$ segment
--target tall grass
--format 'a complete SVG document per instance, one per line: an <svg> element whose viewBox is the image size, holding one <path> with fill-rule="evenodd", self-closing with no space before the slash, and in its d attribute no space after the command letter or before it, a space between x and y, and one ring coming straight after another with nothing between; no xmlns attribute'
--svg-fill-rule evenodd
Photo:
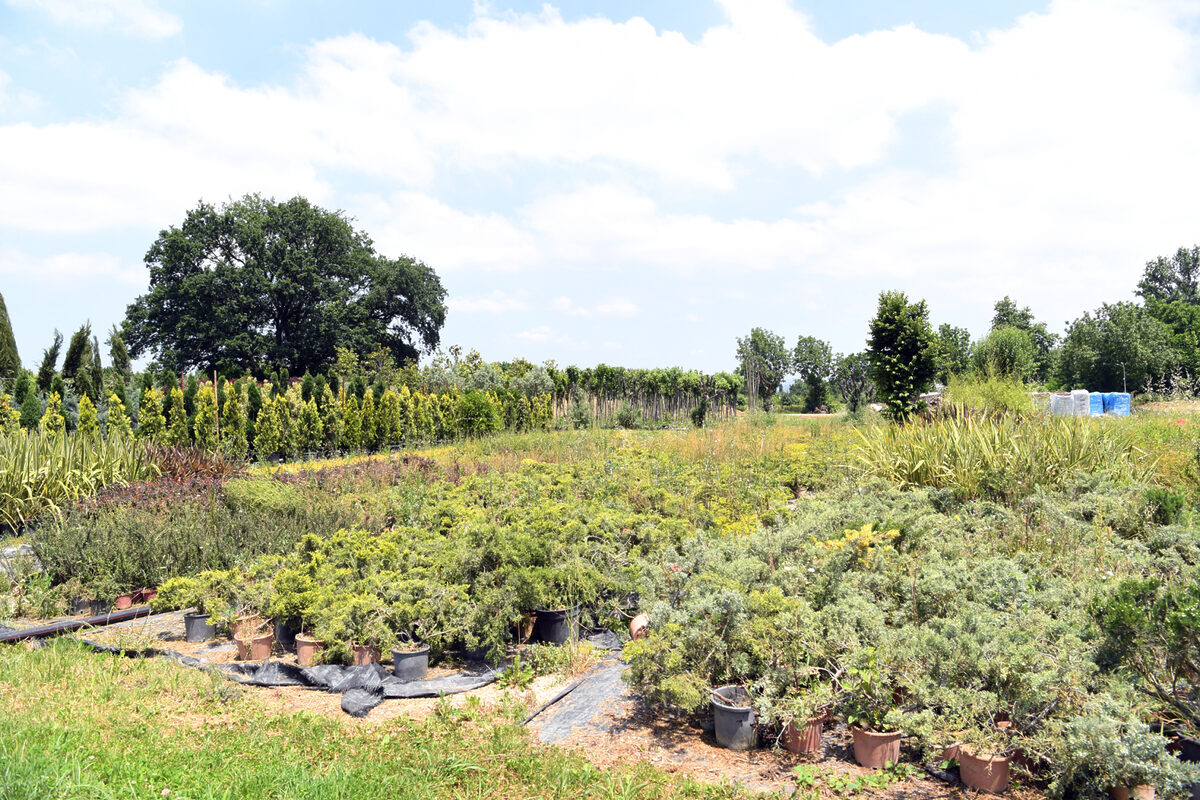
<svg viewBox="0 0 1200 800"><path fill-rule="evenodd" d="M106 485L147 479L158 475L158 468L141 442L112 438L107 440L75 433L53 436L41 432L23 431L0 436L0 524L16 528L43 512L57 511L64 502L91 494Z"/></svg>
<svg viewBox="0 0 1200 800"><path fill-rule="evenodd" d="M859 430L852 456L857 466L866 474L891 480L903 488L922 487L953 489L963 497L991 497L1006 499L1026 494L1035 487L1059 488L1072 473L1102 474L1120 480L1146 480L1154 474L1155 460L1137 446L1132 432L1118 420L1078 418L996 416L991 418L959 412L931 421Z"/></svg>

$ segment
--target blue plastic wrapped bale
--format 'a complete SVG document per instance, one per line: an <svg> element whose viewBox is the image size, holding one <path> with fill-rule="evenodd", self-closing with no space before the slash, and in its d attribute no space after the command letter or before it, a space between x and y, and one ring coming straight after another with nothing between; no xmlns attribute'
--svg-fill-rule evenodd
<svg viewBox="0 0 1200 800"><path fill-rule="evenodd" d="M1089 416L1099 416L1105 414L1104 401L1104 393L1094 392L1089 395Z"/></svg>
<svg viewBox="0 0 1200 800"><path fill-rule="evenodd" d="M1127 393L1114 393L1115 397L1113 403L1113 409L1111 413L1115 416L1121 416L1126 417L1131 415L1131 394Z"/></svg>
<svg viewBox="0 0 1200 800"><path fill-rule="evenodd" d="M1106 392L1102 394L1104 413L1111 413L1114 409L1114 404L1116 393L1112 392Z"/></svg>

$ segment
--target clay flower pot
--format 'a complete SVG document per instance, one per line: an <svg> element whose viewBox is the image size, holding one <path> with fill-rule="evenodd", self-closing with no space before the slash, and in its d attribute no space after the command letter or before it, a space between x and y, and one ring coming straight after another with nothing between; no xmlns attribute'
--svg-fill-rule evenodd
<svg viewBox="0 0 1200 800"><path fill-rule="evenodd" d="M821 751L824 720L824 716L818 716L807 720L804 724L800 724L795 720L788 722L783 731L783 743L786 750L795 753L812 753Z"/></svg>
<svg viewBox="0 0 1200 800"><path fill-rule="evenodd" d="M130 593L120 595L115 598L114 605L114 610L123 610L131 608L133 604L133 594Z"/></svg>
<svg viewBox="0 0 1200 800"><path fill-rule="evenodd" d="M352 663L355 667L379 662L380 658L380 650L378 647L369 645L352 645Z"/></svg>
<svg viewBox="0 0 1200 800"><path fill-rule="evenodd" d="M899 759L900 745L902 734L898 732L882 733L864 730L855 726L852 729L854 757L861 766L876 769L884 767L888 762L897 763Z"/></svg>
<svg viewBox="0 0 1200 800"><path fill-rule="evenodd" d="M647 636L650 623L650 618L648 614L643 613L635 616L631 621L629 627L629 632L632 639L636 640Z"/></svg>
<svg viewBox="0 0 1200 800"><path fill-rule="evenodd" d="M255 634L247 638L240 638L236 639L239 660L265 660L271 656L274 639L273 631L269 630L261 633Z"/></svg>
<svg viewBox="0 0 1200 800"><path fill-rule="evenodd" d="M1151 785L1136 785L1138 786L1128 787L1122 786L1109 788L1108 793L1112 800L1154 800L1155 796L1155 787Z"/></svg>
<svg viewBox="0 0 1200 800"><path fill-rule="evenodd" d="M325 646L323 642L307 634L298 634L295 638L297 658L297 663L301 666L307 667L313 665L318 654L323 650Z"/></svg>
<svg viewBox="0 0 1200 800"><path fill-rule="evenodd" d="M1010 775L1010 757L988 757L976 755L963 746L958 751L959 775L965 785L972 789L996 794L1003 793L1008 787Z"/></svg>

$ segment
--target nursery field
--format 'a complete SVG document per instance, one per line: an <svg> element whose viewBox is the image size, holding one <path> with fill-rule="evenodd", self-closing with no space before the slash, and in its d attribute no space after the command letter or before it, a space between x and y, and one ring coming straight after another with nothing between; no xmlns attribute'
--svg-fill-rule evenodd
<svg viewBox="0 0 1200 800"><path fill-rule="evenodd" d="M156 586L155 610L198 608L220 631L279 620L321 642L320 660L347 665L372 648L385 655L398 642L428 644L432 665L480 658L507 670L503 702L450 705L424 719L342 720L263 707L263 691L158 659L128 660L62 641L42 650L0 645L0 701L15 712L0 719L0 782L12 796L345 796L349 794L414 796L731 796L744 790L690 781L739 781L738 769L665 774L643 764L613 771L589 765L587 748L571 755L539 749L518 722L531 708L522 688L536 674L565 669L526 646L531 615L563 610L580 629L615 631L641 723L675 727L707 747L716 744L703 724L715 687L740 686L755 717L758 749L738 758L778 765L774 787L819 796L886 791L943 797L949 787L923 774L928 764L953 777L963 761L989 759L1011 771L1010 795L1099 796L1112 787L1154 784L1160 797L1178 796L1200 777L1166 747L1188 742L1200 726L1200 544L1194 527L1199 488L1197 416L1174 409L1127 419L982 418L959 412L899 427L838 418L744 417L705 428L657 431L593 430L503 434L410 452L244 467L221 460L160 460L149 480L116 483L42 515L22 533L46 571L10 577L0 625L63 615L74 598L105 598ZM852 765L850 728L898 735L890 769L868 774ZM803 756L800 729L814 728L827 744ZM629 622L647 614L647 635L629 640Z"/></svg>

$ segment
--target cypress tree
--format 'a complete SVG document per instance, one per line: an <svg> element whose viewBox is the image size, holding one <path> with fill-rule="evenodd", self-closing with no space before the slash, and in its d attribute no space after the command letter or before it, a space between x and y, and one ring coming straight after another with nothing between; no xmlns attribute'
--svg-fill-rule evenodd
<svg viewBox="0 0 1200 800"><path fill-rule="evenodd" d="M64 359L62 373L67 380L77 380L77 375L86 364L91 337L91 327L90 322L85 322L73 335L68 346Z"/></svg>
<svg viewBox="0 0 1200 800"><path fill-rule="evenodd" d="M128 403L126 387L124 380L118 375L114 377L110 393L110 397L115 396L119 401L123 407L128 407Z"/></svg>
<svg viewBox="0 0 1200 800"><path fill-rule="evenodd" d="M299 430L300 450L307 452L315 452L321 450L324 444L324 431L320 413L314 400L310 399L302 407L299 423Z"/></svg>
<svg viewBox="0 0 1200 800"><path fill-rule="evenodd" d="M39 428L53 437L65 434L66 420L62 413L62 407L61 396L56 393L51 393L46 409L39 423Z"/></svg>
<svg viewBox="0 0 1200 800"><path fill-rule="evenodd" d="M171 405L165 437L165 443L170 446L182 447L189 445L189 435L183 393L179 388L173 388L170 395Z"/></svg>
<svg viewBox="0 0 1200 800"><path fill-rule="evenodd" d="M357 450L361 445L361 418L357 399L352 393L346 401L343 417L343 422L341 434L341 442L343 447L349 450Z"/></svg>
<svg viewBox="0 0 1200 800"><path fill-rule="evenodd" d="M397 394L390 389L384 392L380 403L377 424L377 434L380 444L384 446L393 446L400 443L400 419L399 402Z"/></svg>
<svg viewBox="0 0 1200 800"><path fill-rule="evenodd" d="M313 398L313 394L315 386L314 377L306 370L302 378L301 385L301 399L306 403Z"/></svg>
<svg viewBox="0 0 1200 800"><path fill-rule="evenodd" d="M131 361L119 330L114 323L107 338L112 366L117 375L124 379L128 379L132 373Z"/></svg>
<svg viewBox="0 0 1200 800"><path fill-rule="evenodd" d="M66 389L62 374L55 373L50 382L50 393L55 394L55 393L62 397L66 395Z"/></svg>
<svg viewBox="0 0 1200 800"><path fill-rule="evenodd" d="M196 413L196 400L199 389L199 381L195 375L192 375L187 378L183 395L185 411L189 422L193 419Z"/></svg>
<svg viewBox="0 0 1200 800"><path fill-rule="evenodd" d="M206 452L215 452L218 447L218 430L217 401L213 389L208 385L199 390L196 400L196 411L194 425L194 438L197 447Z"/></svg>
<svg viewBox="0 0 1200 800"><path fill-rule="evenodd" d="M252 379L249 383L247 395L248 407L247 419L251 422L256 422L259 412L263 405L263 398L261 390L257 381Z"/></svg>
<svg viewBox="0 0 1200 800"><path fill-rule="evenodd" d="M341 439L342 424L341 407L334 396L330 388L326 385L321 395L322 421L326 448L331 451L336 450Z"/></svg>
<svg viewBox="0 0 1200 800"><path fill-rule="evenodd" d="M256 454L259 460L267 460L279 453L282 447L281 442L280 427L276 410L278 400L269 397L263 404L257 417L254 442Z"/></svg>
<svg viewBox="0 0 1200 800"><path fill-rule="evenodd" d="M42 415L42 407L41 402L37 394L30 390L21 404L20 411L20 423L26 430L31 430L37 427Z"/></svg>
<svg viewBox="0 0 1200 800"><path fill-rule="evenodd" d="M33 382L31 378L31 374L26 370L21 370L12 384L11 389L11 393L15 404L19 405L24 402L26 394L33 391Z"/></svg>
<svg viewBox="0 0 1200 800"><path fill-rule="evenodd" d="M132 438L132 431L129 418L126 413L125 404L116 393L110 395L108 402L107 433L109 438L118 438L127 440Z"/></svg>
<svg viewBox="0 0 1200 800"><path fill-rule="evenodd" d="M78 408L78 430L81 435L92 437L96 437L100 434L98 416L96 408L88 396L85 394L80 397Z"/></svg>
<svg viewBox="0 0 1200 800"><path fill-rule="evenodd" d="M143 395L139 411L139 428L141 436L155 441L160 440L165 431L165 418L162 412L162 394L158 389L148 388Z"/></svg>
<svg viewBox="0 0 1200 800"><path fill-rule="evenodd" d="M399 439L403 442L412 441L415 437L415 419L412 394L406 384L400 387L398 399L400 424L399 429Z"/></svg>
<svg viewBox="0 0 1200 800"><path fill-rule="evenodd" d="M361 419L361 439L363 447L369 451L375 449L377 441L377 425L373 393L367 392L363 400L360 413Z"/></svg>
<svg viewBox="0 0 1200 800"><path fill-rule="evenodd" d="M297 420L292 411L292 407L286 396L282 396L276 399L276 414L278 422L280 449L279 451L282 457L287 458L294 456L298 448Z"/></svg>
<svg viewBox="0 0 1200 800"><path fill-rule="evenodd" d="M362 376L358 374L350 383L350 390L361 404L364 399L366 392L366 384Z"/></svg>
<svg viewBox="0 0 1200 800"><path fill-rule="evenodd" d="M98 404L103 397L103 371L101 357L98 341L93 335L91 350L90 369L91 367L91 381L94 393L90 397Z"/></svg>
<svg viewBox="0 0 1200 800"><path fill-rule="evenodd" d="M227 388L225 392L225 399L220 420L222 450L230 457L237 460L245 459L248 453L248 442L245 425L246 421L241 400L240 386L236 384Z"/></svg>
<svg viewBox="0 0 1200 800"><path fill-rule="evenodd" d="M2 295L0 295L0 379L14 379L21 370L21 363L7 310Z"/></svg>
<svg viewBox="0 0 1200 800"><path fill-rule="evenodd" d="M62 333L55 329L53 344L44 351L42 360L37 377L37 386L40 391L46 392L51 390L51 383L56 374L57 363L63 341Z"/></svg>

